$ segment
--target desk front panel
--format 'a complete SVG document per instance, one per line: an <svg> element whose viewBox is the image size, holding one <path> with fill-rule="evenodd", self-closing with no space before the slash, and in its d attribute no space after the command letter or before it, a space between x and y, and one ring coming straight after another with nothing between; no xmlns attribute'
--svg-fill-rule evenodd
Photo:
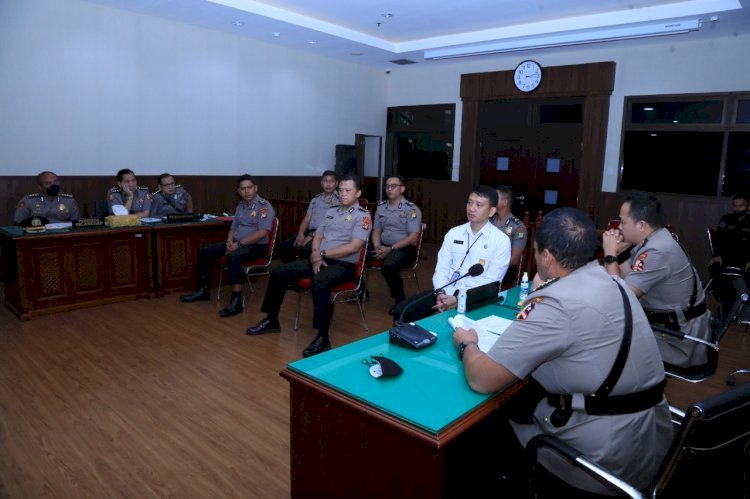
<svg viewBox="0 0 750 499"><path fill-rule="evenodd" d="M52 313L104 303L149 296L153 294L154 283L151 271L151 233L149 229L129 228L123 229L80 231L40 234L26 237L10 237L6 232L3 236L3 257L5 264L5 302L9 309L22 319L28 319L36 315Z"/></svg>

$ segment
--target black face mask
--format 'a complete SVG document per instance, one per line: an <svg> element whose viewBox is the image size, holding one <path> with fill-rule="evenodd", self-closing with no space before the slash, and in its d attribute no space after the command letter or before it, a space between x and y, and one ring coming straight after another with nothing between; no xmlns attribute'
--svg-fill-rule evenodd
<svg viewBox="0 0 750 499"><path fill-rule="evenodd" d="M60 190L60 186L56 184L54 184L47 188L46 189L46 193L50 196L56 196L59 194Z"/></svg>

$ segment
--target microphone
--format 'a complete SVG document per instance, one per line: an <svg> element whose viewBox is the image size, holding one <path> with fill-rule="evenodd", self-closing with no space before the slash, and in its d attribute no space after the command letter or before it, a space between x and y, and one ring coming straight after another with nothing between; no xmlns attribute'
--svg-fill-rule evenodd
<svg viewBox="0 0 750 499"><path fill-rule="evenodd" d="M449 286L454 284L460 280L467 277L476 277L482 274L484 270L483 264L478 263L471 266L465 274L434 290L431 294L427 294L420 296L405 306L402 310L398 320L394 322L398 326L402 325L405 313L418 303L422 302L427 297L436 296L440 291Z"/></svg>

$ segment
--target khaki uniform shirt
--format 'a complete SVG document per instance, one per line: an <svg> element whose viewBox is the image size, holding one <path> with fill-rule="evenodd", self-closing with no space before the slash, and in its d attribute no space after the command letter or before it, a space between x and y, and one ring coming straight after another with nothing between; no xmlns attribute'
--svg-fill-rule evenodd
<svg viewBox="0 0 750 499"><path fill-rule="evenodd" d="M152 192L152 201L150 215L152 217L160 217L169 214L182 213L186 212L188 203L191 199L190 195L182 186L177 185L173 196L168 197L161 191Z"/></svg>
<svg viewBox="0 0 750 499"><path fill-rule="evenodd" d="M320 193L311 200L308 208L308 212L311 216L308 231L314 231L319 227L327 212L330 208L338 206L340 203L337 192L334 192L328 196L324 193Z"/></svg>
<svg viewBox="0 0 750 499"><path fill-rule="evenodd" d="M133 195L133 200L131 205L130 214L145 211L150 213L152 200L147 188L139 186ZM112 207L115 205L124 205L123 192L121 188L116 187L110 189L108 192L107 198L110 216L113 214Z"/></svg>
<svg viewBox="0 0 750 499"><path fill-rule="evenodd" d="M14 223L18 223L32 216L39 216L46 217L52 223L59 223L80 219L78 205L71 194L59 194L50 200L47 196L40 193L33 193L25 196L20 200L14 214Z"/></svg>
<svg viewBox="0 0 750 499"><path fill-rule="evenodd" d="M391 207L388 200L383 201L377 206L374 223L374 229L381 229L381 241L382 245L387 246L394 244L403 239L412 233L417 233L421 230L422 217L421 210L413 203L403 198L396 207Z"/></svg>
<svg viewBox="0 0 750 499"><path fill-rule="evenodd" d="M528 233L526 228L522 221L511 213L503 220L496 220L492 223L511 239L511 249L525 249L528 238Z"/></svg>
<svg viewBox="0 0 750 499"><path fill-rule="evenodd" d="M346 244L356 238L368 242L372 229L372 223L369 211L357 204L345 210L342 205L328 210L322 223L317 229L316 234L322 237L320 251ZM336 259L356 264L359 260L359 251Z"/></svg>
<svg viewBox="0 0 750 499"><path fill-rule="evenodd" d="M244 238L260 230L271 231L275 215L275 211L268 201L257 195L248 203L242 201L237 207L231 227L235 232L233 236L233 240L238 242ZM254 243L256 244L268 244L268 235L264 238Z"/></svg>

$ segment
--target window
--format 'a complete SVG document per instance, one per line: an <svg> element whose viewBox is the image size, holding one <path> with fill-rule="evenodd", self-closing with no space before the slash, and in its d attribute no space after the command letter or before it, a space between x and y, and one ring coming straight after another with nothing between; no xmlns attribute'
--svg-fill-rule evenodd
<svg viewBox="0 0 750 499"><path fill-rule="evenodd" d="M653 192L714 196L718 194L726 196L745 191L750 187L750 97L746 93L652 97L630 97L626 99L623 129L622 164L620 187L625 190L635 189Z"/></svg>

